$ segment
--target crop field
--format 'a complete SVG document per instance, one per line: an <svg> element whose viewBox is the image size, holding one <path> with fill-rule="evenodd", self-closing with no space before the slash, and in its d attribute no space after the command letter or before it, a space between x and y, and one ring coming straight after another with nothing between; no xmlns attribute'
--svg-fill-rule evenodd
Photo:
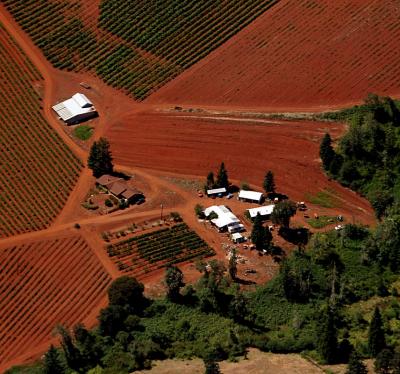
<svg viewBox="0 0 400 374"><path fill-rule="evenodd" d="M31 63L0 24L0 145L1 150L0 155L0 238L31 231L41 230L47 227L60 212L77 180L81 169L81 163L72 153L57 134L46 121L41 113L41 100L33 85L43 79Z"/></svg>
<svg viewBox="0 0 400 374"><path fill-rule="evenodd" d="M158 269L174 264L214 255L214 251L193 231L185 224L181 223L170 228L166 228L126 239L106 246L107 253L121 272L131 274L139 278L144 275Z"/></svg>
<svg viewBox="0 0 400 374"><path fill-rule="evenodd" d="M360 102L370 91L383 95L400 96L400 5L398 1L388 0L383 3L379 0L301 0L295 1L283 0L201 62L185 72L149 98L149 104L203 105L250 108L261 108L265 110L316 109L345 106Z"/></svg>
<svg viewBox="0 0 400 374"><path fill-rule="evenodd" d="M53 1L49 0L4 0L3 3L15 19L41 49L48 60L57 68L78 71L89 71L95 73L111 86L120 88L137 100L142 100L161 86L210 53L275 4L279 0L193 0L187 1L177 0L135 1L101 0L99 4L95 2L70 0Z"/></svg>
<svg viewBox="0 0 400 374"><path fill-rule="evenodd" d="M92 310L97 307L105 294L105 290L111 280L110 276L106 272L85 241L79 235L65 238L39 241L13 246L0 250L0 364L5 364L26 353L49 340L56 325L62 323L70 326L83 321Z"/></svg>

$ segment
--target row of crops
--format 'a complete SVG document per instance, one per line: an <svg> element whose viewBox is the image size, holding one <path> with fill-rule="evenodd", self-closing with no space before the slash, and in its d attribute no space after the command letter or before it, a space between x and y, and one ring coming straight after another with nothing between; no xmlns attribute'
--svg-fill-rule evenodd
<svg viewBox="0 0 400 374"><path fill-rule="evenodd" d="M44 229L52 222L62 209L79 176L82 165L80 161L75 157L58 135L45 120L41 113L41 99L33 86L42 80L40 75L0 23L0 163L1 167L0 178L0 238L26 232Z"/></svg>
<svg viewBox="0 0 400 374"><path fill-rule="evenodd" d="M136 276L138 276L163 267L181 262L187 261L214 255L216 253L199 236L184 223L181 223L173 226L126 239L106 246L108 256L112 258L119 270L132 273Z"/></svg>
<svg viewBox="0 0 400 374"><path fill-rule="evenodd" d="M64 323L69 327L79 322L83 322L84 318L96 308L104 296L106 289L111 282L111 278L82 237L78 236L26 243L1 249L0 254L0 365L11 361L53 338L54 328L60 323Z"/></svg>
<svg viewBox="0 0 400 374"><path fill-rule="evenodd" d="M96 16L99 11L94 3L90 12L82 12L81 3L67 0L3 0L4 4L16 20L42 50L51 63L58 68L77 71L91 71L101 77L107 84L123 90L137 100L142 100L164 84L207 55L243 28L279 0L155 0L150 2L140 1L100 0L100 16Z"/></svg>

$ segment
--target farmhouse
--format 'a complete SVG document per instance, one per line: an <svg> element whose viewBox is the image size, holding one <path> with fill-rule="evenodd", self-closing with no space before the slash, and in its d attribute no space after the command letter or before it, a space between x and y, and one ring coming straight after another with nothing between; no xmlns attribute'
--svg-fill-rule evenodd
<svg viewBox="0 0 400 374"><path fill-rule="evenodd" d="M255 208L249 209L248 210L249 213L251 218L255 218L257 215L258 213L264 219L269 219L274 209L275 205L271 204L273 205L268 205Z"/></svg>
<svg viewBox="0 0 400 374"><path fill-rule="evenodd" d="M249 202L254 202L259 204L261 203L263 198L263 194L255 191L242 190L239 192L238 199L239 200Z"/></svg>
<svg viewBox="0 0 400 374"><path fill-rule="evenodd" d="M217 189L213 189L207 190L207 195L210 197L221 195L221 196L226 194L227 192L226 188L215 188Z"/></svg>
<svg viewBox="0 0 400 374"><path fill-rule="evenodd" d="M69 125L74 124L87 119L97 116L97 111L92 103L85 95L80 93L75 93L71 98L67 100L57 104L52 107L53 109L61 119Z"/></svg>
<svg viewBox="0 0 400 374"><path fill-rule="evenodd" d="M234 227L241 223L240 221L226 206L222 205L218 206L214 205L204 210L205 217L209 217L210 213L215 213L218 217L211 220L211 223L218 228L219 231L224 231L230 228L230 227Z"/></svg>
<svg viewBox="0 0 400 374"><path fill-rule="evenodd" d="M126 181L121 178L116 177L109 175L104 175L96 180L96 184L101 186L107 189L109 193L113 195L119 200L124 200L130 203L135 203L140 200L144 198L144 194L140 191L131 187L126 184Z"/></svg>

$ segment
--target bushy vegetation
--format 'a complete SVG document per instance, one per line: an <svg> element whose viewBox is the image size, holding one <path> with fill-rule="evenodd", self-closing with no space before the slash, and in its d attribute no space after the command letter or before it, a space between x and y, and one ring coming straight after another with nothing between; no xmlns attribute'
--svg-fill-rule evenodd
<svg viewBox="0 0 400 374"><path fill-rule="evenodd" d="M400 200L400 104L389 97L381 97L371 94L365 101L364 105L358 106L339 112L325 114L324 118L336 120L345 120L349 122L349 128L346 134L340 139L338 146L334 149L329 135L325 136L321 143L320 154L324 169L332 176L343 184L359 192L368 198L375 210L377 217L381 218L385 213L386 209L395 201Z"/></svg>
<svg viewBox="0 0 400 374"><path fill-rule="evenodd" d="M305 249L296 250L281 262L280 272L269 282L253 291L240 291L237 282L241 281L216 260L207 263L199 262L196 267L203 275L196 284L184 286L184 280L179 269L172 267L167 268L165 283L168 292L165 298L150 300L143 295L143 285L128 277L117 279L109 288L110 305L100 312L99 325L94 331L88 331L81 326L76 327L72 334L61 329L62 347L60 351L62 360L69 368L82 373L94 368L101 373L127 373L133 370L148 367L152 359L201 357L206 361L212 360L233 359L244 354L246 347L253 346L265 351L280 352L305 352L321 362L331 363L346 362L351 358L351 367L361 367L359 357L376 357L377 365L394 367L398 356L395 348L400 345L398 321L400 314L400 304L397 297L399 267L393 265L393 258L400 258L399 251L400 230L391 233L392 237L390 242L380 240L388 225L400 224L400 206L393 206L389 216L373 232L365 227L348 224L341 230L315 234ZM50 357L58 357L52 352Z"/></svg>
<svg viewBox="0 0 400 374"><path fill-rule="evenodd" d="M92 136L93 132L93 128L87 125L78 125L73 131L74 136L79 139L85 141L89 139Z"/></svg>

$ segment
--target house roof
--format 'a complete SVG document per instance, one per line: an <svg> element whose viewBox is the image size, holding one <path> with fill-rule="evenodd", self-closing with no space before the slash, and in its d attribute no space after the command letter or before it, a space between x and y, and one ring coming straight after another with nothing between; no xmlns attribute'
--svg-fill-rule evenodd
<svg viewBox="0 0 400 374"><path fill-rule="evenodd" d="M207 194L210 195L214 194L225 193L227 192L226 188L222 187L224 188L220 188L207 190Z"/></svg>
<svg viewBox="0 0 400 374"><path fill-rule="evenodd" d="M251 218L255 218L256 217L258 213L262 216L270 215L273 212L275 205L266 205L268 206L263 206L255 208L249 209L248 210Z"/></svg>
<svg viewBox="0 0 400 374"><path fill-rule="evenodd" d="M261 192L251 191L245 190L241 190L239 193L238 197L240 198L257 201L260 201L263 195Z"/></svg>
<svg viewBox="0 0 400 374"><path fill-rule="evenodd" d="M140 191L129 187L124 191L123 191L121 195L126 199L130 199L136 195L142 195L144 194Z"/></svg>
<svg viewBox="0 0 400 374"><path fill-rule="evenodd" d="M109 186L109 191L113 194L117 196L121 194L125 191L127 190L127 186L124 184L118 181Z"/></svg>
<svg viewBox="0 0 400 374"><path fill-rule="evenodd" d="M207 218L212 212L217 213L218 217L218 218L213 219L210 221L218 227L218 228L222 228L226 226L229 226L236 223L240 222L240 220L224 205L216 206L215 205L205 209L204 213Z"/></svg>
<svg viewBox="0 0 400 374"><path fill-rule="evenodd" d="M103 186L107 186L119 180L121 180L121 178L106 174L103 175L97 179L96 178L96 183L97 183Z"/></svg>

